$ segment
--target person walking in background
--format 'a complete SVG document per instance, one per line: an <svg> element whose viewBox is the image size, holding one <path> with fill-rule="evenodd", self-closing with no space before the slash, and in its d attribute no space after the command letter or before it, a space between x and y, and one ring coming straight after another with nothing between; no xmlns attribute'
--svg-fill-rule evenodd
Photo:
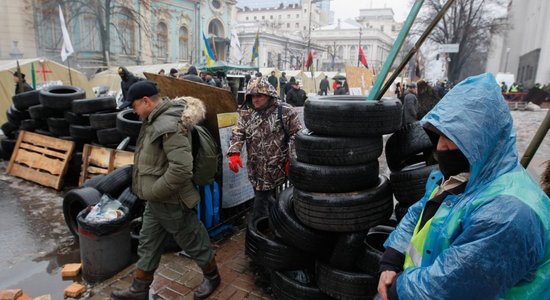
<svg viewBox="0 0 550 300"><path fill-rule="evenodd" d="M342 82L340 81L335 81L336 85L336 88L334 92L334 95L347 95L346 89L342 86Z"/></svg>
<svg viewBox="0 0 550 300"><path fill-rule="evenodd" d="M278 84L278 80L276 76L275 75L275 71L272 71L270 76L268 77L268 81L277 91L279 87Z"/></svg>
<svg viewBox="0 0 550 300"><path fill-rule="evenodd" d="M182 79L192 81L200 83L204 83L204 82L198 75L198 74L197 70L195 66L190 66L186 73L180 78Z"/></svg>
<svg viewBox="0 0 550 300"><path fill-rule="evenodd" d="M195 290L194 299L205 299L220 285L220 276L208 233L204 226L198 219L194 208L200 200L200 196L193 182L193 159L188 132L205 117L206 109L200 100L190 97L184 97L172 100L162 99L155 82L147 80L132 84L122 108L130 106L143 122L137 141L135 154L131 189L139 198L146 201L146 205L139 237L138 254L139 258L131 287L114 290L111 295L113 300L130 299L148 299L149 288L153 280L155 271L159 265L166 240L170 234L186 254L197 263L203 273L203 281Z"/></svg>
<svg viewBox="0 0 550 300"><path fill-rule="evenodd" d="M169 77L178 78L178 73L179 73L177 69L173 68L171 68L169 75L171 76Z"/></svg>
<svg viewBox="0 0 550 300"><path fill-rule="evenodd" d="M295 156L293 148L294 137L302 128L296 112L293 107L285 103L279 102L278 95L275 89L266 79L256 78L249 83L246 93L246 100L239 114L238 124L233 129L228 151L229 167L236 174L243 166L240 154L245 142L248 157L247 166L248 176L255 192L254 205L252 215L252 220L268 215L270 206L275 202L275 189L286 181L288 175L289 161Z"/></svg>
<svg viewBox="0 0 550 300"><path fill-rule="evenodd" d="M321 95L325 95L324 96L328 95L328 91L330 90L330 85L328 80L328 76L325 76L325 78L321 80L319 88L320 88Z"/></svg>
<svg viewBox="0 0 550 300"><path fill-rule="evenodd" d="M131 86L137 82L138 82L144 79L140 78L139 78L134 75L128 71L126 67L120 66L117 71L121 79L121 83L122 101L125 101L127 97L128 91Z"/></svg>
<svg viewBox="0 0 550 300"><path fill-rule="evenodd" d="M402 119L402 127L415 122L418 120L417 117L418 106L416 92L417 94L417 86L415 83L411 83L406 87L408 88L405 94L403 102Z"/></svg>
<svg viewBox="0 0 550 300"><path fill-rule="evenodd" d="M284 92L286 88L287 80L285 71L284 73L283 71L279 79L279 92L281 96L281 100L284 102L286 98L286 93Z"/></svg>
<svg viewBox="0 0 550 300"><path fill-rule="evenodd" d="M403 88L400 82L398 82L394 85L396 86L395 90L395 94L398 99L399 99L402 103L404 99L404 95Z"/></svg>
<svg viewBox="0 0 550 300"><path fill-rule="evenodd" d="M20 94L18 93L26 92L34 90L26 81L25 78L25 74L24 74L17 71L13 73L13 78L15 85L15 95ZM19 76L21 76L21 80L20 78Z"/></svg>
<svg viewBox="0 0 550 300"><path fill-rule="evenodd" d="M300 88L298 82L294 82L292 83L291 84L291 88L287 94L286 97L286 102L291 105L295 107L299 107L303 106L307 98L307 96L304 90Z"/></svg>

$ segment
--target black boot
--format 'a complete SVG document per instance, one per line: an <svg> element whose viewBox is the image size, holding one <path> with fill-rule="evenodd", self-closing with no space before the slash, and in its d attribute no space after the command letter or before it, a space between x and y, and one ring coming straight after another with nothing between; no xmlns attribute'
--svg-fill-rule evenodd
<svg viewBox="0 0 550 300"><path fill-rule="evenodd" d="M215 260L216 259L212 259L207 268L203 269L203 276L204 276L203 280L194 293L194 300L201 300L205 299L214 292L219 285L221 280L220 277Z"/></svg>
<svg viewBox="0 0 550 300"><path fill-rule="evenodd" d="M129 288L123 289L117 289L112 291L111 296L111 300L149 300L149 288L153 281L153 276L154 272L145 272L137 268L132 284Z"/></svg>

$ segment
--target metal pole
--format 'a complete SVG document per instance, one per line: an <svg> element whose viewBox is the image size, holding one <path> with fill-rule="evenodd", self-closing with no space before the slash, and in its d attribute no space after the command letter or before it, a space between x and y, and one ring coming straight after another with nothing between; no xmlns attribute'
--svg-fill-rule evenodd
<svg viewBox="0 0 550 300"><path fill-rule="evenodd" d="M380 99L383 94L387 91L395 79L401 71L417 51L431 32L435 27L439 21L444 15L448 9L453 4L454 0L448 0L420 37L415 44L407 54L400 64L386 82L383 87L378 90L372 99ZM412 79L412 68L410 71L410 76ZM379 79L383 80L386 77L384 76ZM379 78L377 75L377 83Z"/></svg>
<svg viewBox="0 0 550 300"><path fill-rule="evenodd" d="M69 60L70 62L70 57L67 57L67 62L69 77L70 81L70 85L73 85L71 71L70 64Z"/></svg>
<svg viewBox="0 0 550 300"><path fill-rule="evenodd" d="M24 91L23 77L21 71L21 70L18 59L17 61L16 59L17 70L18 76L18 93L23 93Z"/></svg>
<svg viewBox="0 0 550 300"><path fill-rule="evenodd" d="M360 65L360 57L359 52L361 48L361 42L362 32L362 28L360 28L359 31L359 43L358 54L358 58L357 67L361 66Z"/></svg>
<svg viewBox="0 0 550 300"><path fill-rule="evenodd" d="M545 119L544 119L532 140L528 146L523 156L522 157L520 162L524 168L527 168L531 160L534 156L540 145L544 139L550 127L550 109L546 115Z"/></svg>
<svg viewBox="0 0 550 300"><path fill-rule="evenodd" d="M376 77L376 80L372 90L367 99L372 100L377 99L380 90L384 81L384 80L398 53L405 40L406 36L409 32L416 17L424 1L422 0L416 0L404 24L402 29L399 34L382 68L379 73Z"/></svg>

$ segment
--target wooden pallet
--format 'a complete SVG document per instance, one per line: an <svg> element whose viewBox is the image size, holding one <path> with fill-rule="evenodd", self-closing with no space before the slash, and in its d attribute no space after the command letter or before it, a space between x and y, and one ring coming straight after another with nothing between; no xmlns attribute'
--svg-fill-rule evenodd
<svg viewBox="0 0 550 300"><path fill-rule="evenodd" d="M105 175L122 166L133 164L134 154L135 153L126 151L85 144L83 149L82 156L82 163L81 172L79 180L79 186L83 184L87 180L98 175Z"/></svg>
<svg viewBox="0 0 550 300"><path fill-rule="evenodd" d="M75 146L74 142L59 139L26 131L20 131L14 150L13 154L6 170L7 174L17 177L59 190L63 182L63 177L67 170L69 161L72 155Z"/></svg>

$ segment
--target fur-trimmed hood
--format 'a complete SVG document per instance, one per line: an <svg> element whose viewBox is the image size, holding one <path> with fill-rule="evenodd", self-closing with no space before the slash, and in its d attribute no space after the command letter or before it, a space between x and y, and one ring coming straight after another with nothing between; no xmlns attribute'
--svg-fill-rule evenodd
<svg viewBox="0 0 550 300"><path fill-rule="evenodd" d="M181 96L183 97L178 97L171 100L174 107L175 106L183 106L183 109L181 113L181 122L184 127L188 129L193 127L201 122L205 119L206 112L206 108L204 104L200 99L189 96Z"/></svg>

